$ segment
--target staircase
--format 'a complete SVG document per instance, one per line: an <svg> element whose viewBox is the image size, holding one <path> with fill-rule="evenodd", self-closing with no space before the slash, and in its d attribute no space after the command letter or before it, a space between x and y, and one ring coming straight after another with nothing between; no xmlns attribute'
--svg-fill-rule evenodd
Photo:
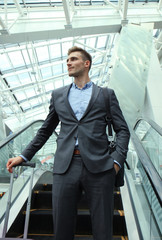
<svg viewBox="0 0 162 240"><path fill-rule="evenodd" d="M28 238L31 239L38 240L36 239L43 240L53 240L54 238L53 228L52 209L52 184L38 184L34 190L33 190L31 207L29 227L28 234ZM76 231L75 240L93 240L91 228L91 223L89 211L87 208L87 204L85 195L83 194L78 206L78 210ZM114 209L113 232L113 240L127 240L127 232L125 222L124 214L122 204L121 197L119 189L115 189L114 194ZM23 237L23 230L25 217L26 211L25 213L26 206L23 206L22 210L11 227L6 237L19 237L19 238Z"/></svg>

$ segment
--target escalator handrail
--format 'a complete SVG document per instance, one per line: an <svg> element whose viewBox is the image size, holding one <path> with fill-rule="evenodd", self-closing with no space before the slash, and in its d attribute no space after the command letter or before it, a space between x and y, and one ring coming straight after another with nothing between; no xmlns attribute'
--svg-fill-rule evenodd
<svg viewBox="0 0 162 240"><path fill-rule="evenodd" d="M138 126L139 122L144 121L148 123L149 123L150 126L161 136L162 136L162 129L157 123L152 120L148 118L147 119L141 118L139 118L136 122L135 127L134 125L134 129L135 131Z"/></svg>
<svg viewBox="0 0 162 240"><path fill-rule="evenodd" d="M131 130L131 138L134 143L134 145L136 149L137 155L138 155L144 169L150 180L150 182L152 186L159 201L160 205L162 205L162 198L161 185L162 181L160 176L157 172L157 171L151 161L139 139L133 130L132 132Z"/></svg>
<svg viewBox="0 0 162 240"><path fill-rule="evenodd" d="M40 120L42 119L38 120L35 120L27 124L20 129L15 132L12 134L8 136L4 139L0 141L0 149L7 144L12 140L22 133L23 132L34 124L36 123L40 123L39 122L43 124L44 120ZM54 132L57 137L57 134L54 130Z"/></svg>

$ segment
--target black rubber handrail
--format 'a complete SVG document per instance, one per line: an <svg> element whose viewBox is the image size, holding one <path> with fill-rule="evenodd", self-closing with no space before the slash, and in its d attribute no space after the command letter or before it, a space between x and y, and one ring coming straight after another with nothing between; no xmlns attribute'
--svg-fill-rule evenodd
<svg viewBox="0 0 162 240"><path fill-rule="evenodd" d="M162 129L157 123L150 119L147 119L141 118L139 119L138 119L134 127L134 130L137 130L135 129L139 126L138 125L141 121L145 121L145 122L149 123L150 126L161 136L162 136Z"/></svg>
<svg viewBox="0 0 162 240"><path fill-rule="evenodd" d="M13 166L16 167L20 166L27 167L35 168L36 164L37 163L26 161L28 162L23 162L19 164Z"/></svg>
<svg viewBox="0 0 162 240"><path fill-rule="evenodd" d="M44 120L35 120L27 124L12 134L8 136L3 140L0 141L0 149L7 144L12 140L15 138L27 129L36 123L40 123L39 122L43 124ZM57 137L57 134L54 130L54 133Z"/></svg>

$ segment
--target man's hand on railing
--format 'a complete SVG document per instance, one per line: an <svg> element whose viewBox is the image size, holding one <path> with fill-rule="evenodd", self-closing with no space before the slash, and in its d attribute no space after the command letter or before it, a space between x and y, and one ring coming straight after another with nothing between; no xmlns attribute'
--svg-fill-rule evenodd
<svg viewBox="0 0 162 240"><path fill-rule="evenodd" d="M12 172L12 167L19 164L23 162L24 160L22 157L18 156L19 157L10 158L7 163L6 165L7 169L11 174Z"/></svg>

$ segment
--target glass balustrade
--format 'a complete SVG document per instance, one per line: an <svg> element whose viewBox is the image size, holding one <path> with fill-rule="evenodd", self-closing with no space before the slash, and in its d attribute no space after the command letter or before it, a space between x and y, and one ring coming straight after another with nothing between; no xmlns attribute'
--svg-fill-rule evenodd
<svg viewBox="0 0 162 240"><path fill-rule="evenodd" d="M20 132L21 133L16 134L12 139L12 135L5 139L6 141L8 138L8 142L5 144L2 143L5 141L1 141L0 144L0 184L4 184L9 182L10 175L7 170L6 168L6 164L9 158L16 157L14 156L19 156L24 149L26 147L36 134L36 133L41 126L43 122L42 120L35 122L31 124L23 130L22 128ZM44 146L37 152L31 161L36 163L37 168L38 167L42 166L42 168L47 169L51 169L53 166L54 159L54 155L56 148L56 134L52 134L52 135L48 140ZM18 176L21 172L21 171L18 167L16 175Z"/></svg>
<svg viewBox="0 0 162 240"><path fill-rule="evenodd" d="M41 126L43 122L41 119L40 121L36 121L17 132L0 142L0 225L4 218L5 213L7 204L8 193L10 176L6 168L6 164L9 158L11 158L20 155L21 153L33 138L36 134L38 130ZM45 144L34 156L31 161L36 163L35 173L39 168L42 172L47 171L53 171L54 155L56 148L56 133L54 132ZM17 198L30 179L31 173L31 169L26 167L16 167L14 173L14 182L11 203L12 205ZM0 226L0 235L2 230Z"/></svg>
<svg viewBox="0 0 162 240"><path fill-rule="evenodd" d="M135 130L135 132L142 144L142 145L157 171L161 178L162 176L162 135L151 126L148 122L144 120L140 120L137 124Z"/></svg>
<svg viewBox="0 0 162 240"><path fill-rule="evenodd" d="M162 135L161 128L152 121L148 122L142 119L137 122L134 130L134 134L132 131L132 138L129 145L129 150L127 160L127 162L130 168L129 171L126 171L126 176L132 198L132 203L135 209L136 217L139 227L141 234L141 239L148 240L156 239L160 240L162 235L162 218L161 197L161 193L159 191L161 181L162 171ZM142 145L145 153L141 153L140 145Z"/></svg>

